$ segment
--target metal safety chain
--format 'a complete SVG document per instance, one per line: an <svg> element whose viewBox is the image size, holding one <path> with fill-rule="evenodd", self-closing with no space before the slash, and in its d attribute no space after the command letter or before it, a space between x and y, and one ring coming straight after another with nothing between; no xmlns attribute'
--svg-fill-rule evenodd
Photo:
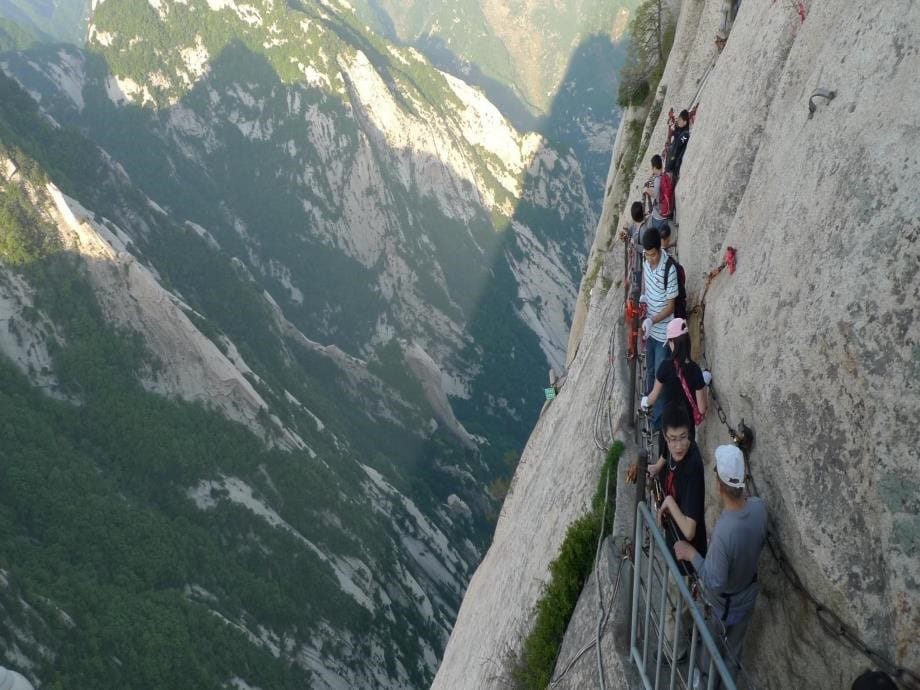
<svg viewBox="0 0 920 690"><path fill-rule="evenodd" d="M733 247L728 247L724 261L706 274L704 287L699 304L689 311L689 315L699 313L699 324L700 360L704 369L712 371L706 352L705 323L706 298L711 285L715 278L727 268L730 274L734 274L736 251ZM739 435L729 422L726 412L722 406L713 381L709 385L709 396L715 408L719 421L725 426L734 441Z"/></svg>
<svg viewBox="0 0 920 690"><path fill-rule="evenodd" d="M912 690L920 690L920 676L913 671L895 663L886 655L866 643L852 627L808 590L776 537L774 530L768 529L766 543L769 551L778 564L780 570L790 585L804 597L813 608L819 625L829 637L839 640L860 653L903 686ZM706 298L712 282L725 268L729 268L730 273L734 273L735 249L729 247L724 261L706 275L705 285L700 302L689 313L699 313L700 359L706 369L711 369L706 353L705 322ZM720 421L727 429L733 441L749 456L751 437L742 420L741 433L732 428L711 381L709 393ZM760 495L749 464L746 478L752 497Z"/></svg>

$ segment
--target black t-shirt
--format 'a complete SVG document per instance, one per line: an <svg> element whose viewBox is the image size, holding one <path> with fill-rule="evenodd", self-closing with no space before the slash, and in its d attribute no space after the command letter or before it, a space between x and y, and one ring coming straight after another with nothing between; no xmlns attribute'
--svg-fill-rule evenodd
<svg viewBox="0 0 920 690"><path fill-rule="evenodd" d="M704 558L707 548L707 539L704 507L705 497L704 469L698 445L694 442L681 462L677 462L668 457L661 475L661 484L666 495L672 495L685 516L696 521L696 528L694 537L690 542ZM669 544L673 544L674 538L669 527L666 532ZM690 567L688 563L678 561L679 565ZM679 526L676 531L680 532Z"/></svg>
<svg viewBox="0 0 920 690"><path fill-rule="evenodd" d="M665 406L678 402L683 405L692 424L693 421L692 409L675 370L674 361L669 358L661 363L656 373L656 379L663 384L662 398ZM681 363L681 368L691 393L695 396L697 390L705 389L705 384L700 367L691 361Z"/></svg>

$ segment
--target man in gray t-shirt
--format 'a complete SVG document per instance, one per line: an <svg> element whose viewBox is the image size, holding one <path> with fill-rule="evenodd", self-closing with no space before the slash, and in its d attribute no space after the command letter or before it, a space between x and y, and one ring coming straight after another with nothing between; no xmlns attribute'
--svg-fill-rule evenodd
<svg viewBox="0 0 920 690"><path fill-rule="evenodd" d="M723 642L724 661L735 677L740 667L742 642L752 616L759 589L757 578L757 563L767 535L767 514L764 502L758 497L745 497L745 468L743 454L736 446L724 445L718 447L715 452L719 492L724 508L711 535L705 559L686 541L677 542L674 547L677 558L692 563L702 582L705 598L712 608L706 623L715 639ZM709 665L708 655L704 653L701 659L701 687L706 687L705 675Z"/></svg>

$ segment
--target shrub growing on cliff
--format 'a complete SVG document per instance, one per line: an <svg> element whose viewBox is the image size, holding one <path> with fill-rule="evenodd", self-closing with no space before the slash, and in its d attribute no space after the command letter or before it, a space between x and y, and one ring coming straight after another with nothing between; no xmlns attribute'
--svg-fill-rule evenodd
<svg viewBox="0 0 920 690"><path fill-rule="evenodd" d="M612 526L615 504L611 495L605 516L606 475L610 472L611 486L615 486L616 471L623 446L619 441L613 444L604 461L597 489L593 498L591 512L572 523L568 529L558 556L549 566L550 579L535 607L533 628L523 643L520 654L513 660L509 673L513 687L523 689L542 689L548 686L565 633L583 587L592 569L600 532L608 534Z"/></svg>
<svg viewBox="0 0 920 690"><path fill-rule="evenodd" d="M662 4L662 0L646 0L637 9L629 27L629 46L627 60L619 75L618 104L622 107L644 103L655 90L663 72L674 36L674 24Z"/></svg>

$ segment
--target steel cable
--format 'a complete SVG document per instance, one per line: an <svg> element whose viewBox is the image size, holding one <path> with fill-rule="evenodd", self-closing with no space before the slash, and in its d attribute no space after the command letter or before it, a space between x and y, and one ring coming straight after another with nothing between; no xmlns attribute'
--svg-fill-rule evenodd
<svg viewBox="0 0 920 690"><path fill-rule="evenodd" d="M609 498L610 476L610 469L608 466L606 478L604 500L598 537L598 543L595 556L595 574L598 604L598 618L596 638L597 667L600 690L607 690L604 676L600 642L604 615L604 603L599 569L601 550L606 524L606 515Z"/></svg>
<svg viewBox="0 0 920 690"><path fill-rule="evenodd" d="M565 676L585 654L597 645L598 641L595 639L590 641L580 648L559 673L550 683L550 687L557 687ZM611 601L615 601L618 595L624 565L628 563L631 568L632 564L627 554L621 557L616 576L615 585ZM608 621L613 609L612 605L605 613L602 627L606 627Z"/></svg>

